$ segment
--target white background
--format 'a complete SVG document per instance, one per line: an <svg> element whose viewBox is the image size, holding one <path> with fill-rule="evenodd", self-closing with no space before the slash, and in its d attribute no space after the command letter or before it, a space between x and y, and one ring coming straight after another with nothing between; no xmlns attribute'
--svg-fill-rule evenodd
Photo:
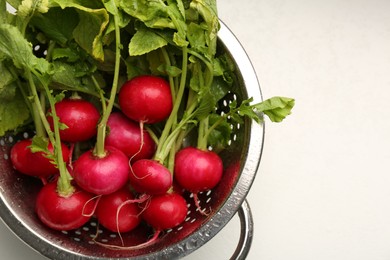
<svg viewBox="0 0 390 260"><path fill-rule="evenodd" d="M248 197L255 221L254 238L248 260L390 260L390 174L388 163L390 156L390 13L390 1L382 0L220 0L218 4L220 17L240 40L252 61L259 78L264 98L279 95L294 97L297 103L292 115L281 124L266 123L266 133L265 146L259 171ZM228 259L234 250L239 234L239 220L236 216L213 240L184 259ZM0 223L0 259L19 259L42 260L43 258L22 243Z"/></svg>

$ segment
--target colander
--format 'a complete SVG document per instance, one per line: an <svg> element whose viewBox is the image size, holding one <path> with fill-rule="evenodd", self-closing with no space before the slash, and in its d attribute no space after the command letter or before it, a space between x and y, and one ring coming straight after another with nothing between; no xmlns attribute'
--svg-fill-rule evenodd
<svg viewBox="0 0 390 260"><path fill-rule="evenodd" d="M230 220L237 212L240 218L241 232L239 243L231 259L245 259L251 246L253 231L253 224L252 215L246 197L254 180L260 162L264 137L264 126L247 119L241 124L231 123L232 134L228 148L220 154L223 159L225 171L221 182L212 190L199 194L200 205L211 213L206 216L199 213L194 204L191 194L186 195L188 202L188 216L183 224L162 234L156 243L144 248L136 250L113 250L98 245L94 240L101 243L121 245L121 238L126 246L135 245L146 241L153 231L147 226L141 226L132 233L119 235L105 230L99 226L96 220L92 219L88 224L77 230L71 231L55 231L48 228L40 222L34 212L35 198L41 186L41 182L13 171L9 157L10 146L19 140L30 137L30 133L22 133L16 136L5 136L0 141L0 214L2 219L12 232L28 245L44 256L51 259L160 259L176 259L186 256L203 245L216 235ZM227 52L236 63L236 72L237 80L233 89L220 103L219 111L227 110L231 100L241 100L253 97L255 102L262 101L261 90L255 72L247 55L239 42L222 21L218 42L218 49Z"/></svg>

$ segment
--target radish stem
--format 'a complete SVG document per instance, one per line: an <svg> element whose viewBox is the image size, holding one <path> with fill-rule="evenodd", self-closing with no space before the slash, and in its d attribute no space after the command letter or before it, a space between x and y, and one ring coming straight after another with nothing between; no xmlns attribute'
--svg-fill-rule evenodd
<svg viewBox="0 0 390 260"><path fill-rule="evenodd" d="M97 140L94 152L94 155L101 158L106 156L105 146L104 146L106 131L107 122L110 114L114 105L116 95L118 86L119 75L120 61L121 56L120 55L120 34L118 16L114 14L115 34L115 59L114 76L110 96L107 106L102 116L100 123L98 124L97 135Z"/></svg>

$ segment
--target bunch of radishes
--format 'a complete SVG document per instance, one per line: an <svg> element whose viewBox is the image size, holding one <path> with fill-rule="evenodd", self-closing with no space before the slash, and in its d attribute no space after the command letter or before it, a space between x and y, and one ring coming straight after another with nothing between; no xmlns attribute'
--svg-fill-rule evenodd
<svg viewBox="0 0 390 260"><path fill-rule="evenodd" d="M30 150L31 139L20 141L13 146L11 152L11 160L16 170L25 174L41 178L45 184L37 196L36 211L40 220L49 227L58 230L68 230L80 228L94 215L102 226L111 231L120 233L129 232L139 225L141 221L145 221L154 228L157 234L162 231L177 226L183 222L187 214L187 202L173 187L174 178L179 186L193 193L197 202L196 194L201 191L211 189L217 185L222 176L223 168L222 160L216 153L191 146L179 149L176 155L173 172L166 167L164 156L156 153L157 143L143 126L159 123L168 119L173 109L172 97L169 84L164 78L150 75L142 75L127 81L120 89L118 96L120 108L109 113L106 126L102 126L101 112L90 102L77 95L65 98L55 103L54 108L58 121L61 146L62 162L53 160L53 156L42 151L34 152ZM46 115L51 130L55 130L53 110L49 110ZM96 139L96 146L82 150L82 145ZM66 163L66 168L61 173L57 163ZM98 138L99 127L103 127L103 139ZM52 144L48 146L48 151L53 152Z"/></svg>
<svg viewBox="0 0 390 260"><path fill-rule="evenodd" d="M15 16L5 13L5 8L0 8L0 15L3 21L0 25L0 69L6 80L2 81L0 98L24 113L15 120L8 120L17 114L14 109L0 119L0 130L5 132L34 123L34 137L17 142L11 149L11 161L18 172L40 178L44 184L36 199L36 213L40 220L49 227L58 230L78 229L95 216L101 225L111 231L122 233L132 231L142 220L154 228L155 234L152 239L134 248L152 243L163 230L177 226L185 220L187 213L187 203L178 190L184 189L193 194L194 202L201 215L209 213L200 209L197 194L202 191L213 189L223 177L223 163L217 152L227 146L232 132L230 120L241 124L243 115L261 123L264 114L277 123L288 115L294 104L294 99L275 97L256 104L250 104L253 99L241 100L237 98L227 105L227 110L220 114L216 108L225 95L234 93L236 75L234 62L226 52L217 49L219 22L216 10L216 1L113 1L68 1L56 0L51 2L43 1L22 1ZM46 50L36 55L35 50Z"/></svg>

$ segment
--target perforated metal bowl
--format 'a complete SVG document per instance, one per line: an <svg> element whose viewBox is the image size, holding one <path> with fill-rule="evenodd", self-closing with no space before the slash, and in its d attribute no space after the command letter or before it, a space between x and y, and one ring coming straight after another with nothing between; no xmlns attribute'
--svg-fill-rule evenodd
<svg viewBox="0 0 390 260"><path fill-rule="evenodd" d="M252 240L253 224L250 209L245 199L254 180L259 164L263 147L264 127L249 120L245 120L244 124L232 124L233 133L228 149L221 154L225 169L221 183L214 190L199 194L200 204L212 212L206 217L197 211L190 194L187 194L189 212L185 222L178 227L164 233L157 242L150 246L136 250L113 250L97 245L92 239L98 231L97 241L104 243L121 244L119 235L97 227L97 222L93 220L82 228L72 231L54 231L46 227L39 221L34 212L35 198L41 186L41 182L30 177L22 175L14 171L9 160L10 147L18 140L30 137L27 133L17 136L8 136L0 139L0 214L2 219L15 235L44 256L53 259L177 259L189 254L203 245L218 233L231 219L238 212L242 224L240 242L232 258L239 259L244 259L249 250ZM229 93L221 103L221 110L228 107L229 102L235 99L240 100L253 97L255 102L260 102L262 98L260 89L255 72L247 55L242 47L231 31L221 21L221 29L219 33L218 49L228 52L235 62L237 68L236 75L238 79L233 92ZM129 246L145 241L152 232L147 226L141 226L134 232L127 234L122 234L124 244Z"/></svg>

